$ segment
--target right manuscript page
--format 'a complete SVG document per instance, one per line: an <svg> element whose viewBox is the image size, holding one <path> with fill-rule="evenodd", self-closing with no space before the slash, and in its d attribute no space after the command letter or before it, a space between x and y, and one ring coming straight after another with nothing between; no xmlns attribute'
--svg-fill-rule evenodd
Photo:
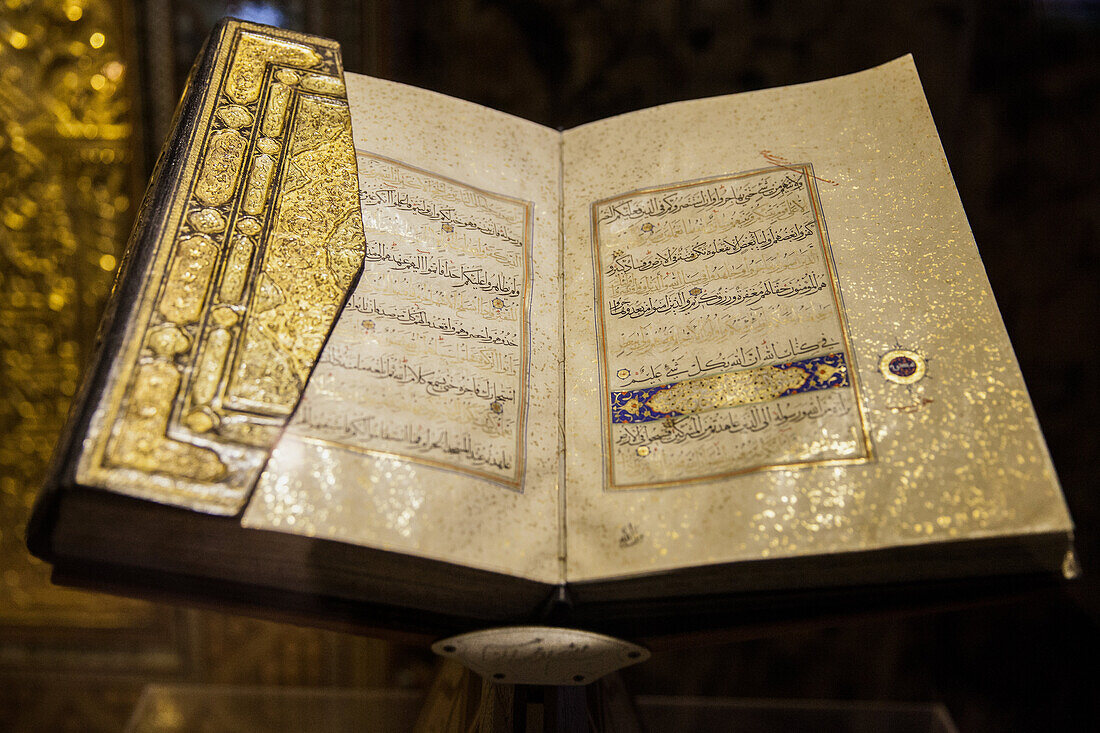
<svg viewBox="0 0 1100 733"><path fill-rule="evenodd" d="M1069 518L910 56L859 74L798 86L662 106L583 126L564 133L564 239L566 331L567 578L575 583L708 564L1069 529Z"/></svg>

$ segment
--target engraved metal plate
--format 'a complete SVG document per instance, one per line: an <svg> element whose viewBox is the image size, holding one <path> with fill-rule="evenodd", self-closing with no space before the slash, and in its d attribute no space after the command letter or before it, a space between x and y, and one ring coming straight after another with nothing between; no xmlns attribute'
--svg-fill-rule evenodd
<svg viewBox="0 0 1100 733"><path fill-rule="evenodd" d="M565 628L533 626L517 626L496 628L464 634L437 641L431 649L439 655L457 660L471 670L492 681L504 684L562 685L584 685L623 668L644 661L650 657L650 652L643 647L606 635Z"/></svg>
<svg viewBox="0 0 1100 733"><path fill-rule="evenodd" d="M210 513L231 515L239 511L274 441L296 402L336 313L361 265L364 244L359 209L355 159L338 46L334 41L232 20L217 38L210 81L192 92L201 101L185 155L160 174L179 181L171 200L150 214L141 245L152 249L134 312L83 445L77 478L80 483Z"/></svg>

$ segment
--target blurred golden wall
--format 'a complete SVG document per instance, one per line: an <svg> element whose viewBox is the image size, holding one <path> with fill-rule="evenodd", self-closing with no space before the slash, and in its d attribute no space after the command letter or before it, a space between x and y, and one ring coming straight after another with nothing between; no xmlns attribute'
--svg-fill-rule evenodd
<svg viewBox="0 0 1100 733"><path fill-rule="evenodd" d="M102 1L23 2L8 0L0 26L0 351L0 380L5 398L0 404L0 503L2 507L0 623L25 625L68 624L111 626L141 622L150 615L148 607L128 601L61 590L49 585L47 567L26 555L22 528L90 350L97 319L109 291L134 208L133 97L122 44L123 30L117 7Z"/></svg>
<svg viewBox="0 0 1100 733"><path fill-rule="evenodd" d="M112 283L144 184L134 4L121 0L0 0L0 249L0 551L0 730L119 730L146 682L180 681L239 684L378 686L400 680L415 687L428 675L427 658L412 652L400 666L394 664L393 648L382 642L218 614L173 608L52 586L48 566L29 556L24 545L24 527L56 439L90 354L97 324Z"/></svg>

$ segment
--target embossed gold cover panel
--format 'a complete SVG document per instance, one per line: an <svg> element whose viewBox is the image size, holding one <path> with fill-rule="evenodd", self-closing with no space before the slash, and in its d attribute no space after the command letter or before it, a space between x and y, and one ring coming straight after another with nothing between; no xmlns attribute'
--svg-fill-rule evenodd
<svg viewBox="0 0 1100 733"><path fill-rule="evenodd" d="M218 514L237 512L302 389L346 291L362 264L363 240L357 200L356 168L338 46L325 39L232 21L215 32L194 71L172 139L155 172L120 285L119 317L127 319L123 330L110 332L109 347L119 348L92 417L78 465L78 483Z"/></svg>

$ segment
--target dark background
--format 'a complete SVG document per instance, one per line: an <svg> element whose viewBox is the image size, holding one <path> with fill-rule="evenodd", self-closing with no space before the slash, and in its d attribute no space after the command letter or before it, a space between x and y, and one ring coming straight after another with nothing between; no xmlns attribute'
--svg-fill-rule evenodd
<svg viewBox="0 0 1100 733"><path fill-rule="evenodd" d="M1100 315L1100 161L1096 139L1100 117L1100 4L1083 0L863 2L664 0L624 2L461 0L444 4L391 0L232 2L221 0L122 1L136 104L137 176L147 177L197 49L218 17L228 14L332 37L342 42L346 69L433 89L555 127L567 127L656 104L802 82L858 71L912 52L960 193L1078 528L1077 545L1084 576L1067 586L970 608L855 619L733 643L704 644L656 653L651 661L624 674L632 693L944 702L961 730L1100 730L1095 674L1100 671L1100 503L1096 493ZM419 680L410 670L431 659L425 651L392 647L387 653L399 685Z"/></svg>

